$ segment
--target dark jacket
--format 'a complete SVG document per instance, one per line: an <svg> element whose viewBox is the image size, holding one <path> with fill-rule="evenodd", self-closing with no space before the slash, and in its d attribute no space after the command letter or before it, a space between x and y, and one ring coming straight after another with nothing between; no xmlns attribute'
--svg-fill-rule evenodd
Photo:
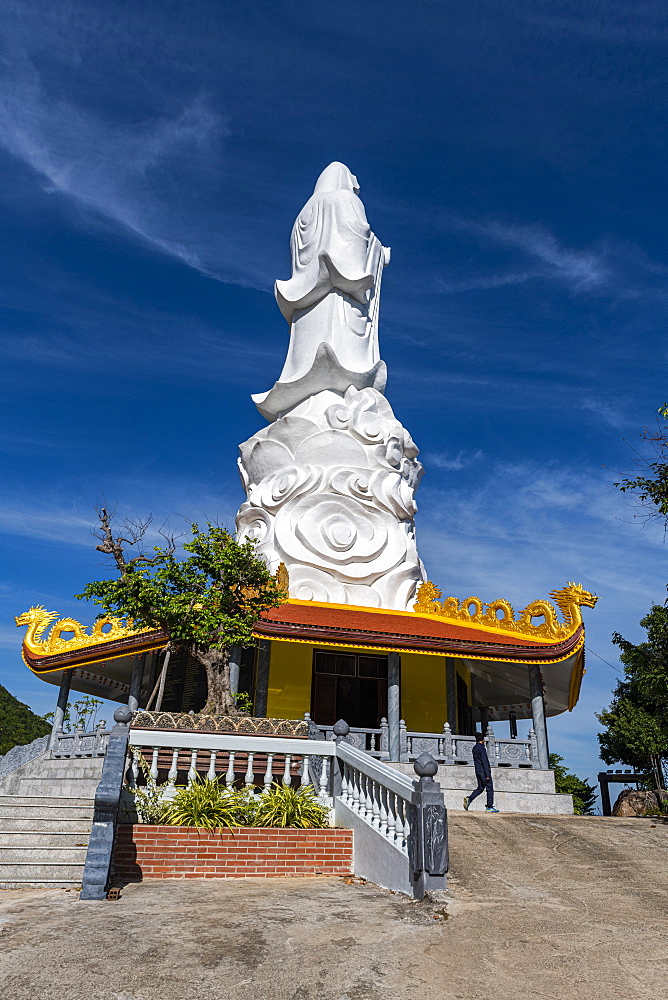
<svg viewBox="0 0 668 1000"><path fill-rule="evenodd" d="M487 779L491 778L491 769L488 756L485 747L483 743L475 743L472 753L474 766L476 775Z"/></svg>

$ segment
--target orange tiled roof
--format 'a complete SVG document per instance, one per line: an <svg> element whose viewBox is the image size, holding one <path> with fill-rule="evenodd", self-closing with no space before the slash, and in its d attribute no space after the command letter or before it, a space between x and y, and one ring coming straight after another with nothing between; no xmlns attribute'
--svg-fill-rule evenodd
<svg viewBox="0 0 668 1000"><path fill-rule="evenodd" d="M439 616L420 615L410 612L391 612L311 602L291 601L277 608L264 612L255 633L268 638L319 643L401 649L466 656L475 655L496 660L541 660L560 659L578 644L582 633L581 627L566 639L551 641L480 626L455 623Z"/></svg>

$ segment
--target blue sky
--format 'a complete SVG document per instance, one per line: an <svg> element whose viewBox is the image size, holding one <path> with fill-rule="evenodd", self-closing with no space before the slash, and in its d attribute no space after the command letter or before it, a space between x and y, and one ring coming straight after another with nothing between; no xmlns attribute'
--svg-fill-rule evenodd
<svg viewBox="0 0 668 1000"><path fill-rule="evenodd" d="M668 25L660 2L424 2L168 2L117 3L7 0L0 13L0 280L2 387L0 398L0 682L40 712L51 710L55 693L22 667L13 616L35 603L85 620L93 615L71 596L104 571L90 534L94 505L102 501L179 526L182 517L231 520L242 498L235 465L237 445L263 424L249 397L273 384L283 364L288 337L271 292L274 278L289 276L289 230L324 165L342 159L358 175L371 226L393 253L383 284L380 348L389 368L388 398L421 449L426 471L418 496L418 542L430 576L450 595L510 598L517 608L574 578L601 595L597 608L587 614L587 646L617 665L612 630L640 640L639 621L651 603L665 600L665 545L659 527L634 524L632 507L611 485L631 464L640 433L666 397L665 338L667 312L665 107ZM580 774L598 771L595 711L607 704L617 673L591 654L579 707L551 724L551 744Z"/></svg>

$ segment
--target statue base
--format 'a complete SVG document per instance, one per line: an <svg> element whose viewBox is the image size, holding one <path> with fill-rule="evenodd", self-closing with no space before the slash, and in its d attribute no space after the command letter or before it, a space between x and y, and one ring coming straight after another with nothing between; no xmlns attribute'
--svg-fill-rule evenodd
<svg viewBox="0 0 668 1000"><path fill-rule="evenodd" d="M400 610L409 610L425 574L415 545L415 492L423 471L411 436L396 419L389 403L377 388L357 388L351 385L343 393L324 389L298 405L240 446L239 470L247 498L237 514L238 539L254 538L272 573L282 561L288 569L290 598Z"/></svg>

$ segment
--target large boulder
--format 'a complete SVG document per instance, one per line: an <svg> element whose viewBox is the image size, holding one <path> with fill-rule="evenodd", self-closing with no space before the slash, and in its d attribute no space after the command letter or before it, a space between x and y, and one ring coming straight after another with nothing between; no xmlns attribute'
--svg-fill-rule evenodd
<svg viewBox="0 0 668 1000"><path fill-rule="evenodd" d="M612 810L612 815L619 817L630 817L643 816L660 812L660 803L656 792L652 791L631 789L624 789L618 797Z"/></svg>

